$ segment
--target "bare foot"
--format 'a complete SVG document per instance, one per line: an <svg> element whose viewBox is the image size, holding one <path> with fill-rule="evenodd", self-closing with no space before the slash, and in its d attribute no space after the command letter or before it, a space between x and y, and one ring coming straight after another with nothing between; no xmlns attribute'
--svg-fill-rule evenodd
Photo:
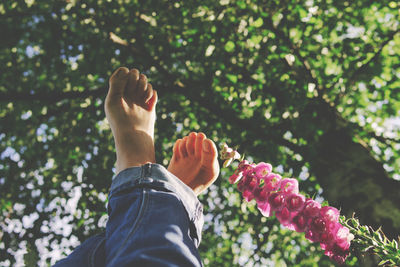
<svg viewBox="0 0 400 267"><path fill-rule="evenodd" d="M219 164L217 158L217 149L213 141L209 139L202 133L192 133L182 139L178 139L175 144L173 150L173 155L170 163L168 167L168 170L180 179L194 191L196 195L198 195L212 184L217 178L219 174Z"/></svg>
<svg viewBox="0 0 400 267"><path fill-rule="evenodd" d="M111 128L114 137L116 149L117 159L116 165L117 173L126 168L134 166L140 166L148 162L155 162L154 139L155 108L157 101L157 93L147 81L147 77L141 73L136 69L129 70L124 67L120 67L112 75L109 81L109 90L105 102L105 112Z"/></svg>

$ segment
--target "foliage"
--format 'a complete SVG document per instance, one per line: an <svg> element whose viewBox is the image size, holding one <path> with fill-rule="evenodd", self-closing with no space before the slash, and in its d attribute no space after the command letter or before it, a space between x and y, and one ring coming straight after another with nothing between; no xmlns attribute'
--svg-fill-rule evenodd
<svg viewBox="0 0 400 267"><path fill-rule="evenodd" d="M284 1L227 0L211 1L67 0L5 0L0 3L0 149L0 265L19 265L38 261L38 265L43 266L53 263L89 236L103 230L107 216L105 207L115 159L112 137L104 115L103 106L109 75L119 66L136 67L147 75L160 96L157 112L156 151L158 162L166 165L172 153L173 141L192 131L201 131L218 143L226 142L237 144L256 161L265 160L282 169L287 177L300 177L303 193L326 199L348 216L355 211L361 222L374 227L381 225L389 238L397 235L400 229L399 188L399 148L400 67L399 4L395 1L334 1L330 0ZM200 250L206 266L333 266L317 246L308 243L303 236L280 227L278 220L261 218L255 206L241 204L240 195L229 186L226 169L222 169L221 177L201 198L207 212L203 240ZM352 257L345 263L351 266L374 264L374 258Z"/></svg>
<svg viewBox="0 0 400 267"><path fill-rule="evenodd" d="M378 255L381 260L378 264L380 267L381 265L388 266L400 266L400 252L399 245L400 239L396 240L389 240L385 235L381 229L375 230L368 226L360 224L359 220L354 217L346 219L343 215L340 219L342 224L349 228L351 232L355 235L355 239L353 241L353 250L360 250L365 252L370 251Z"/></svg>

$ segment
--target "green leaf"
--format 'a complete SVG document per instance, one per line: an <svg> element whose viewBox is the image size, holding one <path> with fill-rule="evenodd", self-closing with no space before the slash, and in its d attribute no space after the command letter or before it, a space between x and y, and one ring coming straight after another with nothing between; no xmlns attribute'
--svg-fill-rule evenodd
<svg viewBox="0 0 400 267"><path fill-rule="evenodd" d="M255 44L259 44L263 38L263 36L259 35L254 35L251 37L251 41Z"/></svg>
<svg viewBox="0 0 400 267"><path fill-rule="evenodd" d="M240 9L245 9L247 5L246 5L245 1L239 0L241 1L236 1L236 3Z"/></svg>
<svg viewBox="0 0 400 267"><path fill-rule="evenodd" d="M235 48L235 43L231 41L228 41L225 45L224 47L227 52L233 52Z"/></svg>
<svg viewBox="0 0 400 267"><path fill-rule="evenodd" d="M233 83L236 84L238 79L237 75L230 74L226 74L227 79Z"/></svg>
<svg viewBox="0 0 400 267"><path fill-rule="evenodd" d="M388 261L389 260L381 260L378 264L378 266L386 264Z"/></svg>
<svg viewBox="0 0 400 267"><path fill-rule="evenodd" d="M393 240L392 243L392 245L396 250L399 249L398 246L398 242L395 240Z"/></svg>
<svg viewBox="0 0 400 267"><path fill-rule="evenodd" d="M263 20L261 17L259 18L253 22L252 26L256 27L257 28L261 27L263 24Z"/></svg>

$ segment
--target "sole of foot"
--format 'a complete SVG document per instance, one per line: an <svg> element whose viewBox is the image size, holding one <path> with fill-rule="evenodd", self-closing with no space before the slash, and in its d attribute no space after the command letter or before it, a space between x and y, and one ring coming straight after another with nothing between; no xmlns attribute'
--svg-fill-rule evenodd
<svg viewBox="0 0 400 267"><path fill-rule="evenodd" d="M218 154L217 149L213 141L209 139L207 139L204 133L197 133L193 132L182 139L178 139L175 143L173 149L173 156L167 169L176 176L193 190L196 195L198 195L210 186L218 177L220 168L217 157Z"/></svg>

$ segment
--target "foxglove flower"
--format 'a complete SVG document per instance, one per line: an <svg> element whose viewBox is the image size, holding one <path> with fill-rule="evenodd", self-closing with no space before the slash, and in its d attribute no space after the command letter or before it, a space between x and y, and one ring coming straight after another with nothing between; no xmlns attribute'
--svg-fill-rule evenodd
<svg viewBox="0 0 400 267"><path fill-rule="evenodd" d="M325 220L333 222L337 222L339 221L339 217L340 213L339 212L336 208L329 206L325 206L320 209L320 214Z"/></svg>
<svg viewBox="0 0 400 267"><path fill-rule="evenodd" d="M313 218L319 215L321 207L321 204L316 201L311 199L307 199L304 207L303 213L306 218Z"/></svg>
<svg viewBox="0 0 400 267"><path fill-rule="evenodd" d="M308 228L308 224L307 220L303 214L298 214L293 218L292 223L293 227L296 232L306 232L307 228Z"/></svg>
<svg viewBox="0 0 400 267"><path fill-rule="evenodd" d="M281 181L282 179L280 175L273 173L269 173L264 179L264 185L268 191L273 191L277 190L280 186Z"/></svg>
<svg viewBox="0 0 400 267"><path fill-rule="evenodd" d="M254 167L254 171L257 178L261 180L262 179L268 175L271 172L272 168L271 164L262 162L260 162Z"/></svg>
<svg viewBox="0 0 400 267"><path fill-rule="evenodd" d="M237 183L237 187L247 201L256 200L257 206L263 216L269 217L274 213L281 224L290 229L299 232L304 232L306 238L313 242L319 242L321 247L326 255L340 264L344 263L349 253L350 242L354 237L349 231L348 227L342 226L339 222L339 210L329 206L323 207L316 201L299 194L298 181L293 178L287 178L283 179L279 174L272 173L272 167L269 163L262 162L258 164L250 164L247 160L242 160L239 164L237 169L229 179L232 184ZM241 158L236 150L232 150L225 144L220 155L229 165L232 160Z"/></svg>
<svg viewBox="0 0 400 267"><path fill-rule="evenodd" d="M287 207L290 212L299 212L303 210L305 203L305 198L303 195L292 193L286 195L286 201Z"/></svg>
<svg viewBox="0 0 400 267"><path fill-rule="evenodd" d="M298 194L299 192L298 186L298 182L296 179L292 178L286 178L282 180L280 184L280 189L282 192L289 193L293 193Z"/></svg>
<svg viewBox="0 0 400 267"><path fill-rule="evenodd" d="M270 194L270 195L268 199L269 204L270 204L272 212L273 211L280 211L284 207L285 201L285 197L283 193L281 192L277 192Z"/></svg>

